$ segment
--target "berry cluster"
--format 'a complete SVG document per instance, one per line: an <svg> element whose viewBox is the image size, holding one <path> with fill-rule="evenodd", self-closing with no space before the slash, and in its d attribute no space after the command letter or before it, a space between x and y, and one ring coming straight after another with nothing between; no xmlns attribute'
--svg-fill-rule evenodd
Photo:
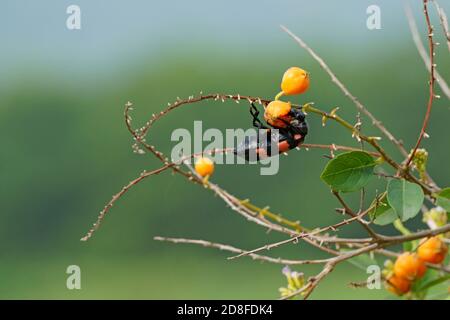
<svg viewBox="0 0 450 320"><path fill-rule="evenodd" d="M445 243L437 236L425 240L420 244L416 252L405 252L398 257L394 264L392 269L388 271L386 281L387 289L392 292L398 295L402 295L409 292L411 290L413 282L423 277L427 269L425 263L439 264L443 262L446 256L448 249Z"/></svg>

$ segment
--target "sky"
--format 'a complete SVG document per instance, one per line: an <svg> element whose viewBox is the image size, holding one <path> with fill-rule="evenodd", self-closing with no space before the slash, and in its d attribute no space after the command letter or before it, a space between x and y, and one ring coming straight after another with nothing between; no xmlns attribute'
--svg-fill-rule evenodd
<svg viewBox="0 0 450 320"><path fill-rule="evenodd" d="M312 44L328 43L339 49L354 50L355 57L362 51L384 46L388 43L398 46L411 41L403 9L405 1L399 0L358 0L336 1L332 0L310 1L301 0L263 1L212 1L204 0L184 1L178 0L164 1L76 0L43 0L39 1L23 0L3 0L0 12L0 37L2 44L0 54L0 80L6 80L10 74L24 69L31 70L43 68L57 72L90 72L107 74L116 66L120 67L140 57L152 62L156 61L167 52L173 51L191 53L205 52L209 49L226 52L236 52L254 50L255 55L273 53L290 41L280 29L280 24L284 24ZM367 6L377 4L381 11L381 30L368 30L366 26ZM65 11L69 5L78 5L81 10L81 30L70 30L65 26L68 15ZM415 15L420 19L418 1L410 1L414 6ZM450 2L442 1L441 5L449 11Z"/></svg>

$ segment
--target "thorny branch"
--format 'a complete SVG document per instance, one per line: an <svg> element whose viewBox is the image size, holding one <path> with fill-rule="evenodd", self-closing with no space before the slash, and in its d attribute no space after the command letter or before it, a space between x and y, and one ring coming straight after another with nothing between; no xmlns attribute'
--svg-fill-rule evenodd
<svg viewBox="0 0 450 320"><path fill-rule="evenodd" d="M203 154L229 153L232 149L218 149L205 151L200 154L183 155L180 161L174 162L170 160L154 146L147 142L146 137L153 124L177 108L207 100L222 101L230 100L239 103L244 100L250 103L257 103L265 107L271 101L262 98L235 94L201 94L197 96L191 96L187 99L178 99L173 103L169 103L167 108L158 114L154 114L141 128L133 129L130 114L133 105L129 102L125 105L124 117L126 126L134 139L133 150L140 154L148 153L155 156L163 165L155 170L142 172L139 177L131 181L113 196L101 212L93 226L81 240L86 241L90 239L114 204L118 200L133 187L148 177L167 171L172 171L216 194L234 211L249 221L266 228L288 236L285 240L268 244L252 250L246 250L223 244L202 240L179 238L157 237L153 239L161 241L199 245L235 253L229 260L247 256L260 261L287 265L324 264L323 268L316 276L310 277L303 287L283 299L291 298L301 294L304 299L308 298L323 279L334 270L337 264L363 254L372 252L389 257L396 257L398 253L387 249L387 247L450 232L450 223L435 229L419 231L405 235L388 236L377 233L370 226L371 222L363 218L379 204L377 200L366 209L362 209L364 193L361 194L360 208L354 211L339 193L333 192L342 207L338 211L351 216L333 225L312 229L306 228L297 221L292 221L278 214L271 212L268 207L260 208L246 199L239 199L219 186L198 176L187 161ZM358 116L358 125L353 125L336 114L335 110L329 113L321 110L308 103L302 107L304 111L334 121L349 131L360 144L360 148L339 145L303 144L298 149L328 149L333 157L333 151L354 151L363 149L362 142L367 142L375 151L365 151L374 157L382 159L398 173L393 178L402 177L421 186L430 201L434 201L434 193L440 189L429 179L422 181L410 172L408 168L425 134L434 98L434 84L437 74L434 63L434 54L433 31L427 9L428 0L423 0L424 13L428 31L430 81L429 86L429 99L423 124L419 137L412 152L408 153L401 140L394 136L347 88L336 76L323 59L319 56L299 37L282 25L282 29L310 54L329 75L332 81L356 106L358 110L370 118L372 122L398 149L405 158L404 165L394 160L379 143L379 138L367 136L361 133L361 123ZM330 255L324 259L296 260L277 258L259 254L260 252L280 247L290 243L297 243L302 240ZM338 236L339 228L354 223L359 223L367 232L368 238L343 238ZM445 12L435 3L440 19L447 36L448 36ZM450 274L450 266L428 264L427 266ZM417 29L411 26L414 38ZM443 80L440 84L444 89L446 84ZM341 250L341 246L348 247L346 251ZM379 176L391 177L386 173ZM183 169L183 165L188 169Z"/></svg>
<svg viewBox="0 0 450 320"><path fill-rule="evenodd" d="M435 75L435 60L433 36L433 27L431 23L428 11L428 0L423 0L423 9L426 21L428 32L428 41L430 61L429 95L429 99L427 104L426 113L424 118L422 127L418 138L416 143L405 164L406 170L408 170L408 167L414 157L416 152L419 147L424 136L428 125L431 112L435 95L434 91Z"/></svg>
<svg viewBox="0 0 450 320"><path fill-rule="evenodd" d="M413 40L416 46L418 52L424 62L426 69L430 70L431 66L431 62L425 47L422 42L418 28L411 9L409 5L405 5L405 12L408 22L409 27L412 35ZM436 80L442 91L449 100L450 98L450 89L444 78L443 78L436 68L435 73ZM449 49L450 51L450 46Z"/></svg>
<svg viewBox="0 0 450 320"><path fill-rule="evenodd" d="M203 246L217 249L234 253L241 253L245 252L244 250L228 245L201 240L178 238L160 237L158 236L153 238L155 241L171 242L177 244L181 243L186 244L191 244ZM313 260L298 260L284 259L280 257L276 258L271 257L262 255L254 254L249 254L249 258L250 257L255 260L260 260L265 262L276 263L274 264L293 265L316 264L327 263L331 259Z"/></svg>
<svg viewBox="0 0 450 320"><path fill-rule="evenodd" d="M448 20L447 16L444 10L438 3L436 0L432 0L434 4L439 17L441 26L444 33L445 38L447 43L448 50L450 51L450 33L449 29Z"/></svg>

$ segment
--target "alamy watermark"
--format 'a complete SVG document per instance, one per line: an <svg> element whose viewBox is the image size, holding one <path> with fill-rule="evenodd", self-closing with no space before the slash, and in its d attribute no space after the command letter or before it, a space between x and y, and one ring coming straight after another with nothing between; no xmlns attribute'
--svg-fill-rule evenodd
<svg viewBox="0 0 450 320"><path fill-rule="evenodd" d="M371 274L370 275L367 279L367 288L371 290L376 289L381 289L381 279L382 281L381 274L381 268L377 265L369 265L366 270L367 274Z"/></svg>
<svg viewBox="0 0 450 320"><path fill-rule="evenodd" d="M66 273L69 275L66 280L66 285L67 289L72 290L76 289L79 290L81 289L81 268L77 265L69 265L66 270Z"/></svg>
<svg viewBox="0 0 450 320"><path fill-rule="evenodd" d="M381 10L379 6L377 5L371 5L367 7L366 12L368 15L366 22L366 25L369 30L377 30L381 29Z"/></svg>
<svg viewBox="0 0 450 320"><path fill-rule="evenodd" d="M66 25L67 29L72 30L80 30L81 28L81 10L79 6L77 5L71 5L67 7L66 12L69 15L66 20Z"/></svg>

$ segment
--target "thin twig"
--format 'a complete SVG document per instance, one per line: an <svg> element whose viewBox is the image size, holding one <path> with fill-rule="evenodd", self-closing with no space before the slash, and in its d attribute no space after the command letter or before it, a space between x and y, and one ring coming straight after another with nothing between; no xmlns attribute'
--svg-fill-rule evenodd
<svg viewBox="0 0 450 320"><path fill-rule="evenodd" d="M296 236L300 234L304 234L277 224L264 219L264 215L260 212L255 212L251 210L247 207L243 205L243 201L236 198L223 189L209 181L203 182L206 187L215 192L219 197L223 199L228 206L234 211L238 213L247 219L270 230L272 230L287 234L291 236ZM321 243L325 241L321 238L314 235L309 235L304 240L317 248L330 254L337 255L337 252L321 245ZM190 170L193 176L200 178L198 175L188 163L185 163ZM338 238L333 240L338 241Z"/></svg>
<svg viewBox="0 0 450 320"><path fill-rule="evenodd" d="M448 49L450 52L450 33L449 29L447 16L444 10L438 3L436 0L432 0L438 14L440 21L440 23L444 33L444 35L446 39Z"/></svg>
<svg viewBox="0 0 450 320"><path fill-rule="evenodd" d="M356 217L357 215L347 204L345 201L338 192L334 191L332 191L333 195L336 197L343 207L344 208L344 212L351 216L352 217ZM368 225L367 221L366 221L361 218L356 221L368 232L368 234L374 239L378 239L378 234L371 228Z"/></svg>
<svg viewBox="0 0 450 320"><path fill-rule="evenodd" d="M415 240L434 236L445 233L449 231L450 231L450 224L447 224L443 226L435 229L419 231L408 235L390 236L381 236L381 240L385 243L389 245L391 245L406 242Z"/></svg>
<svg viewBox="0 0 450 320"><path fill-rule="evenodd" d="M101 223L105 217L109 210L117 200L121 198L128 190L146 178L160 173L167 169L172 165L167 165L155 170L147 172L145 171L137 178L131 181L125 186L121 190L121 191L114 195L110 201L106 204L104 208L100 213L97 219L92 228L88 231L86 235L79 240L86 241L90 239L95 231L99 228Z"/></svg>
<svg viewBox="0 0 450 320"><path fill-rule="evenodd" d="M378 128L400 151L405 157L409 154L404 147L402 141L398 140L367 108L359 101L357 97L352 94L343 83L339 80L335 74L320 56L299 37L283 25L280 27L292 38L316 60L319 64L328 74L331 78L332 82L350 99L361 112L368 116L374 126Z"/></svg>
<svg viewBox="0 0 450 320"><path fill-rule="evenodd" d="M410 31L417 50L423 61L427 70L430 70L431 66L430 58L422 42L418 29L417 25L410 6L407 3L405 6L405 12L407 19ZM450 89L444 78L443 78L436 68L435 75L437 82L440 87L442 91L449 100L450 98Z"/></svg>
<svg viewBox="0 0 450 320"><path fill-rule="evenodd" d="M169 242L177 244L181 243L184 244L191 244L198 245L206 247L215 248L220 250L227 251L235 253L242 253L246 251L229 245L202 240L179 238L175 238L156 236L153 240ZM277 264L290 265L320 264L327 263L331 259L302 260L295 260L279 258L275 258L267 256L255 254L248 255L253 259Z"/></svg>
<svg viewBox="0 0 450 320"><path fill-rule="evenodd" d="M408 168L417 151L426 132L432 108L435 95L434 91L435 75L434 52L433 31L433 27L431 23L428 11L428 0L423 0L423 8L427 27L428 33L428 40L430 61L429 94L429 98L428 101L425 115L420 133L416 143L406 162L405 167Z"/></svg>
<svg viewBox="0 0 450 320"><path fill-rule="evenodd" d="M305 149L311 148L324 149L328 149L333 151L337 150L346 151L359 151L362 149L358 148L350 147L346 146L331 144L332 145L320 144L310 144L304 143L299 146L299 148L307 148ZM379 157L381 156L378 152L364 151L371 155L375 157Z"/></svg>
<svg viewBox="0 0 450 320"><path fill-rule="evenodd" d="M285 300L291 298L300 294L304 293L304 299L307 299L318 285L321 280L331 272L332 272L337 264L343 261L345 261L351 258L362 254L376 249L378 245L377 243L373 243L373 244L366 246L356 250L345 252L329 261L318 275L309 279L307 284L298 290L280 299Z"/></svg>
<svg viewBox="0 0 450 320"><path fill-rule="evenodd" d="M350 224L352 222L357 220L361 218L365 215L376 206L372 205L366 210L358 215L329 226L317 229L311 232L307 233L308 232L303 232L300 234L289 239L288 239L274 243L264 245L264 246L233 256L232 256L227 259L235 259L247 255L265 250L269 250L289 243L296 243L300 240L309 237L322 233L329 230L336 231L339 227Z"/></svg>

